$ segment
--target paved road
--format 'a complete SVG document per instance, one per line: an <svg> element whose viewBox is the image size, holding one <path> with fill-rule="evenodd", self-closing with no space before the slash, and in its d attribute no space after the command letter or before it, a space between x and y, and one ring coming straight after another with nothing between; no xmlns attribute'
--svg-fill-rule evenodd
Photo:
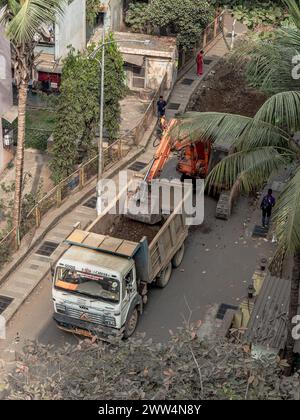
<svg viewBox="0 0 300 420"><path fill-rule="evenodd" d="M253 223L257 222L259 214L248 207L248 199L241 199L230 221L216 220L214 216L216 202L207 197L205 207L205 223L201 226L192 228L187 240L185 257L181 267L174 271L169 285L163 290L153 288L150 292L148 303L138 328L138 332L146 332L147 336L160 341L168 339L170 329L174 331L183 324L184 320L203 320L212 305L224 303L238 305L241 298L245 296L247 284L250 280L259 259L264 256L269 257L272 250L271 244L261 240L255 240L251 238ZM58 330L52 319L51 281L49 277L44 279L10 322L8 329L7 340L0 340L1 359L14 355L14 351L20 349L22 342L26 339L36 339L43 343L58 346L68 343L76 343L78 338L70 334Z"/></svg>

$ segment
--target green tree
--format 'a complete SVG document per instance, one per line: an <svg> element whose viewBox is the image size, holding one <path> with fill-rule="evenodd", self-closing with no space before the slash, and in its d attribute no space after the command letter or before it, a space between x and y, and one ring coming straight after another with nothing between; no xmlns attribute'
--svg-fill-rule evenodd
<svg viewBox="0 0 300 420"><path fill-rule="evenodd" d="M61 91L56 113L56 123L53 135L53 143L52 158L50 165L54 181L58 182L73 172L77 164L83 160L92 157L96 152L96 145L95 140L99 119L100 73L101 48L93 60L88 56L97 46L93 45L86 51L82 53L71 49L63 64ZM119 101L125 94L125 73L123 67L123 59L111 33L105 38L109 44L105 46L106 59L105 64L104 99L104 124L109 142L112 142L118 138L121 112Z"/></svg>
<svg viewBox="0 0 300 420"><path fill-rule="evenodd" d="M300 158L300 146L295 142L292 134L300 130L300 102L299 81L292 79L292 62L282 62L288 67L276 74L279 65L274 57L283 57L283 45L289 45L288 55L291 56L293 51L296 56L300 45L295 42L299 38L300 18L299 2L292 0L285 0L285 4L289 7L290 13L293 17L297 29L288 29L277 32L274 41L268 43L267 48L263 45L249 53L248 58L250 62L249 71L254 81L257 76L255 85L271 91L280 91L269 98L253 118L236 115L215 113L189 113L182 117L180 126L181 134L189 132L191 140L210 138L214 141L221 139L234 145L236 152L221 161L208 176L207 181L208 188L225 185L229 188L236 188L247 193L262 185L274 171L278 171L282 166L295 162L295 169L293 175L278 199L274 216L274 227L278 241L278 255L292 255L294 259L290 298L288 337L286 347L286 355L288 362L292 367L294 341L292 334L292 320L298 311L298 306L300 279L300 169L297 164ZM294 87L293 91L284 91L285 87Z"/></svg>
<svg viewBox="0 0 300 420"><path fill-rule="evenodd" d="M203 0L152 0L149 4L139 3L132 3L129 7L126 20L127 24L131 26L137 31L148 31L152 32L155 28L159 28L160 32L164 35L168 34L177 36L177 41L179 46L184 49L190 49L194 48L198 41L202 31L214 17L214 10L208 2Z"/></svg>
<svg viewBox="0 0 300 420"><path fill-rule="evenodd" d="M13 225L16 229L20 226L21 216L21 207L23 184L24 151L25 135L25 122L26 106L28 83L32 76L32 72L34 65L34 49L36 45L36 35L40 33L42 24L56 21L57 16L63 13L64 0L24 0L3 0L1 3L2 7L0 11L0 23L4 25L7 36L11 43L12 49L12 58L15 80L18 91L18 133L16 157L16 166L15 193L13 215Z"/></svg>
<svg viewBox="0 0 300 420"><path fill-rule="evenodd" d="M273 32L273 39L266 41L250 41L249 44L242 48L237 53L237 58L247 63L246 71L249 83L254 87L258 88L268 94L272 94L285 91L300 91L300 81L299 77L293 77L293 72L298 69L294 68L299 61L293 61L299 57L300 43L300 20L299 3L294 0L283 0L283 2L289 9L289 13L293 20L295 26L281 28Z"/></svg>
<svg viewBox="0 0 300 420"><path fill-rule="evenodd" d="M99 89L97 83L99 78L97 62L92 60L87 59L86 55L71 49L63 64L61 90L61 94L56 106L56 122L53 134L53 139L52 158L50 164L53 180L57 183L63 178L69 175L75 169L76 165L79 161L79 152L82 147L86 147L88 151L95 136L96 121L99 113Z"/></svg>
<svg viewBox="0 0 300 420"><path fill-rule="evenodd" d="M100 3L99 0L86 0L86 18L87 22L89 25L93 25L95 21L96 17L99 12L100 7Z"/></svg>

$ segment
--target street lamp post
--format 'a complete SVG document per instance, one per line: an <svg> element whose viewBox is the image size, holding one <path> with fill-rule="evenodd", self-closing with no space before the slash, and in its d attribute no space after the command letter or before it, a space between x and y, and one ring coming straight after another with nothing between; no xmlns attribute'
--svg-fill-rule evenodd
<svg viewBox="0 0 300 420"><path fill-rule="evenodd" d="M102 50L101 71L101 78L100 99L100 109L99 130L99 142L98 171L98 181L102 178L103 166L103 156L102 158L103 150L103 128L104 100L104 78L105 70L104 72L105 60L105 31L103 27L102 36Z"/></svg>
<svg viewBox="0 0 300 420"><path fill-rule="evenodd" d="M105 42L105 31L103 27L102 34L102 40L101 45L96 48L89 56L89 58L94 58L99 50L102 49L102 53L101 62L97 60L101 67L100 98L100 108L99 127L99 131L98 154L98 182L102 178L103 168L103 137L104 115L104 87L105 65L105 46L116 41L111 41ZM145 45L149 45L151 41L149 40L121 40L116 43L122 43L120 42L129 43L141 43Z"/></svg>

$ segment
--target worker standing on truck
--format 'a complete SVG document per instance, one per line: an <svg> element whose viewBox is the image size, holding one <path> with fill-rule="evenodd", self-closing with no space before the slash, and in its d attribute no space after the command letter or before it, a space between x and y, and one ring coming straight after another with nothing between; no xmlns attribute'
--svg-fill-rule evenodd
<svg viewBox="0 0 300 420"><path fill-rule="evenodd" d="M272 189L269 189L267 195L265 195L261 203L262 217L262 226L264 227L269 226L269 221L271 216L272 210L275 204L275 199L272 194Z"/></svg>

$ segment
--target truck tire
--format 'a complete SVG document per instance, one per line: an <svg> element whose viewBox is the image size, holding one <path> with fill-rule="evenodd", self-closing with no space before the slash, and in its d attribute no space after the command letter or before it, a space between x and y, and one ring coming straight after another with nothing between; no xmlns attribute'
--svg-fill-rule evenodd
<svg viewBox="0 0 300 420"><path fill-rule="evenodd" d="M179 267L183 259L185 250L185 247L184 242L181 247L179 249L174 256L172 260L172 264L173 268L175 268Z"/></svg>
<svg viewBox="0 0 300 420"><path fill-rule="evenodd" d="M170 279L172 271L172 263L170 262L165 268L157 279L157 281L156 283L159 288L163 288L166 287Z"/></svg>
<svg viewBox="0 0 300 420"><path fill-rule="evenodd" d="M138 323L139 315L137 307L135 307L130 313L127 318L125 325L125 327L123 337L126 339L132 336L135 331L136 328Z"/></svg>

